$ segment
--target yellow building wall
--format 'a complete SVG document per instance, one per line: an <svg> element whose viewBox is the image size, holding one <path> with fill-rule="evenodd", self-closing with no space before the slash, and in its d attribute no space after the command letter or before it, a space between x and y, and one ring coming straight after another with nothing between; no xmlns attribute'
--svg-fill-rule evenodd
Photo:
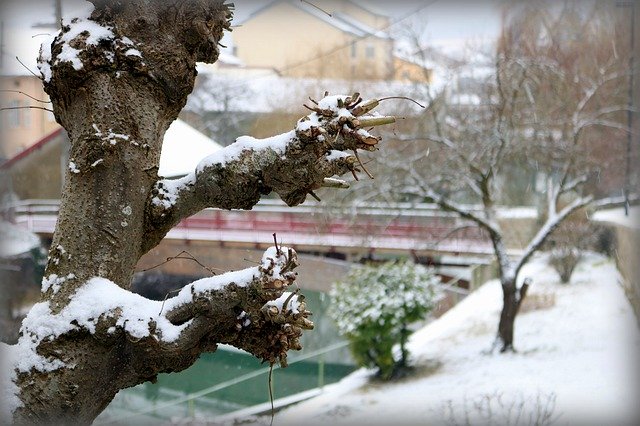
<svg viewBox="0 0 640 426"><path fill-rule="evenodd" d="M59 127L52 113L36 108L29 109L23 108L19 109L1 111L0 155L4 158L10 158L16 155ZM29 95L36 99L48 101L48 97L43 89L41 80L34 76L2 76L0 80L2 107L16 107L35 106L51 109L51 104L39 102L25 95Z"/></svg>
<svg viewBox="0 0 640 426"><path fill-rule="evenodd" d="M430 69L426 69L418 65L394 56L394 79L400 81L407 82L432 83L433 71Z"/></svg>
<svg viewBox="0 0 640 426"><path fill-rule="evenodd" d="M234 29L233 33L236 55L247 67L272 67L285 76L300 77L354 79L385 79L392 76L392 41L374 38L359 40L352 34L344 32L298 8L285 2L275 4ZM366 46L373 46L374 56L367 59ZM355 43L356 47L353 51L350 43Z"/></svg>

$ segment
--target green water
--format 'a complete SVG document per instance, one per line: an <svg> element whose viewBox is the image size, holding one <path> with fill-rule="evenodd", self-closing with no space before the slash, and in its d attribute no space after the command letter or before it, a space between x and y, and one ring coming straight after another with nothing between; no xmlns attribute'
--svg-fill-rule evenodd
<svg viewBox="0 0 640 426"><path fill-rule="evenodd" d="M147 383L121 391L94 424L157 424L159 420L194 417L207 419L240 409L269 401L268 366L260 363L258 359L244 352L222 348L211 354L203 354L195 364L183 372L159 375L156 384ZM343 341L326 313L330 298L321 293L305 291L307 303L314 315L315 330L305 333L303 340L303 351L289 353L290 365L284 369L274 369L272 378L274 398L280 398L335 382L352 372L355 368L345 347L309 357L328 348L339 346ZM193 399L187 396L200 391L201 396ZM244 376L256 375L244 380ZM234 384L228 382L241 381Z"/></svg>

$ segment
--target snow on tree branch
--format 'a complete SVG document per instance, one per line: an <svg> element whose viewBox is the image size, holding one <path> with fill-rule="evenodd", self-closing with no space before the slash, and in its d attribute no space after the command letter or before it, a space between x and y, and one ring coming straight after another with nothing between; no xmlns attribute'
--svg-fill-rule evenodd
<svg viewBox="0 0 640 426"><path fill-rule="evenodd" d="M86 335L108 347L123 342L129 345L146 348L147 362L153 361L158 368L153 374L177 369L172 359L208 341L207 350L214 351L217 343L227 343L248 351L264 361L286 365L287 350L301 350L300 339L303 330L314 328L302 296L284 291L294 283L297 274L292 270L298 265L296 252L286 247L271 247L265 251L259 266L201 279L185 286L176 296L164 302L150 300L126 290L106 279L97 277L91 279L79 287L69 304L56 314L51 311L51 301L42 301L35 305L24 321L18 345L3 348L3 357L14 365L16 369L3 379L2 387L8 391L12 411L20 406L20 401L10 396L19 392L16 384L20 375L36 372L50 372L65 368L74 368L74 362L63 353L48 350L47 345L65 336Z"/></svg>
<svg viewBox="0 0 640 426"><path fill-rule="evenodd" d="M572 213L579 209L588 205L593 201L593 197L589 196L577 198L570 203L561 210L557 214L549 215L544 224L540 228L524 250L517 262L515 269L516 273L519 271L530 258L542 245L551 234L560 224L564 220Z"/></svg>
<svg viewBox="0 0 640 426"><path fill-rule="evenodd" d="M215 207L229 209L249 209L259 201L261 195L276 192L290 207L304 202L308 194L315 195L313 191L323 187L345 187L347 183L331 177L365 170L358 157L357 150L375 151L381 138L370 134L365 128L393 123L396 118L370 114L378 104L377 100L363 101L359 94L350 95L326 96L310 108L314 111L298 121L294 130L280 135L264 139L242 136L233 144L203 159L194 172L178 180L160 179L156 184L148 208L147 222L149 227L162 231L159 235L163 235L180 220L206 207Z"/></svg>

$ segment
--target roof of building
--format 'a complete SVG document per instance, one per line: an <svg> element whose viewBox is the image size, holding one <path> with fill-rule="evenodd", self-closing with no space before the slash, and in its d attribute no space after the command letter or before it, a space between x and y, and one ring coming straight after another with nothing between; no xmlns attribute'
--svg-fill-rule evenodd
<svg viewBox="0 0 640 426"><path fill-rule="evenodd" d="M178 119L173 122L165 134L162 149L158 173L160 176L171 177L185 175L195 170L198 163L205 157L222 148L223 147L183 121Z"/></svg>
<svg viewBox="0 0 640 426"><path fill-rule="evenodd" d="M392 38L386 32L372 28L352 17L343 13L336 12L331 15L317 7L304 2L291 0L272 0L246 17L235 25L242 25L247 22L266 11L278 3L286 3L303 11L332 26L343 32L349 33L358 37ZM372 13L374 13L358 4L354 3L359 7Z"/></svg>
<svg viewBox="0 0 640 426"><path fill-rule="evenodd" d="M354 0L345 0L348 2L372 14L382 17L387 17L388 15L385 11L374 6L369 2L367 2L362 0L358 1Z"/></svg>
<svg viewBox="0 0 640 426"><path fill-rule="evenodd" d="M9 159L0 165L0 169L9 169L16 163L22 159L28 157L32 152L36 151L52 141L65 134L64 128L60 127L42 138L35 143Z"/></svg>
<svg viewBox="0 0 640 426"><path fill-rule="evenodd" d="M201 159L223 147L183 121L178 119L173 122L165 134L162 149L158 174L167 177L171 177L185 175L193 171ZM63 128L58 128L29 147L0 165L0 169L9 169L22 159L27 157L33 152L52 142L65 134Z"/></svg>

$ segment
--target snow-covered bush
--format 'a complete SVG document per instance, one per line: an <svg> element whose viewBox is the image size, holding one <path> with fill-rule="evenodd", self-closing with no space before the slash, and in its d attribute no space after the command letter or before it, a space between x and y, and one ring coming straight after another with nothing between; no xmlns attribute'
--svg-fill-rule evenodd
<svg viewBox="0 0 640 426"><path fill-rule="evenodd" d="M440 280L433 272L420 265L405 261L385 263L379 266L365 266L353 268L344 280L335 284L331 292L332 302L330 313L337 325L339 332L350 341L350 347L355 359L360 366L377 367L379 376L384 379L391 378L406 365L408 354L406 343L410 333L409 325L424 318L434 307L441 294L437 286ZM400 345L400 359L395 359L393 352L393 346Z"/></svg>
<svg viewBox="0 0 640 426"><path fill-rule="evenodd" d="M594 225L583 215L577 214L563 222L547 240L545 247L549 252L549 263L557 272L563 284L569 283L574 270L582 258L585 251L595 248L597 240L597 233Z"/></svg>

